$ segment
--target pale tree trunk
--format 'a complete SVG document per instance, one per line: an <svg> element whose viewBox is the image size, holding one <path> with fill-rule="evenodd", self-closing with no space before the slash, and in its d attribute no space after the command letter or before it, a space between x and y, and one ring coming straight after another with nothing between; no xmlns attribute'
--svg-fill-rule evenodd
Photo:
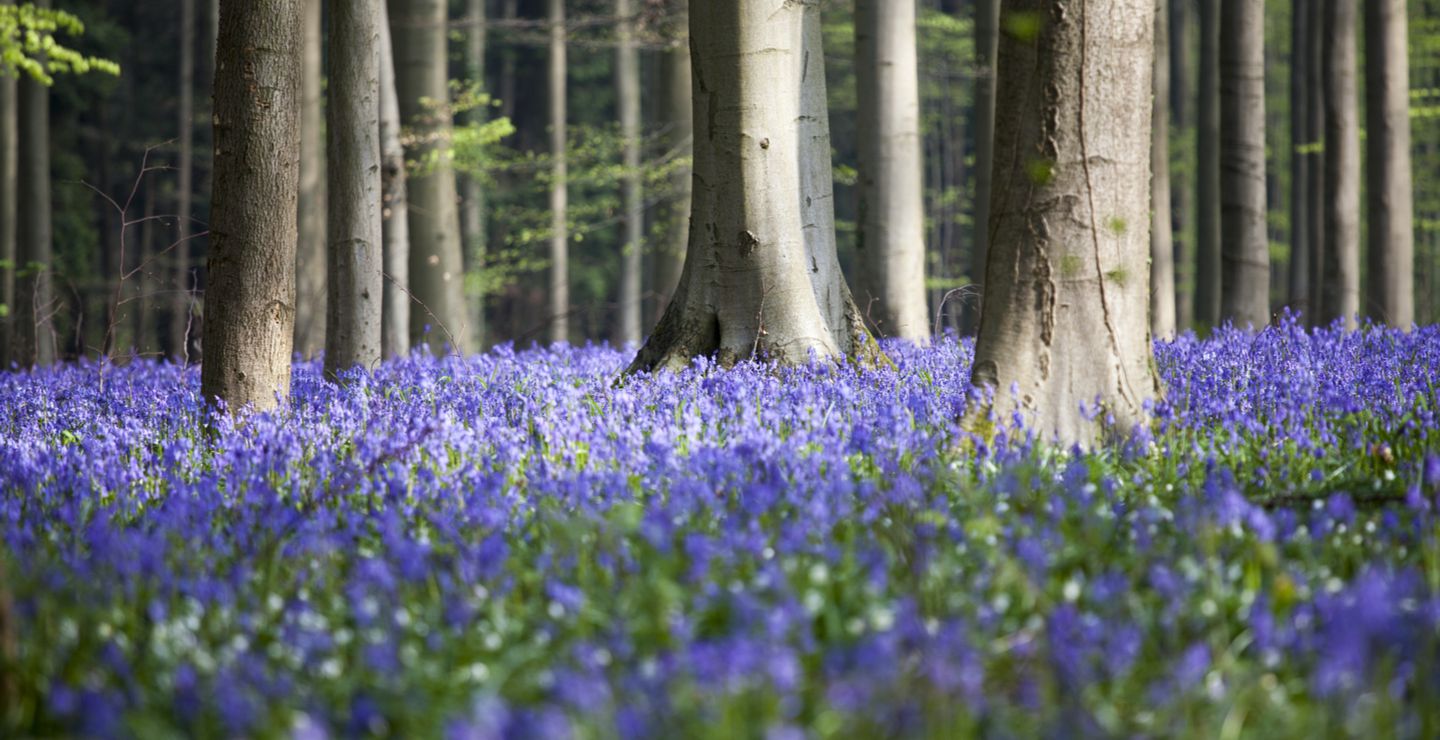
<svg viewBox="0 0 1440 740"><path fill-rule="evenodd" d="M1151 333L1158 338L1171 339L1176 333L1176 302L1169 165L1169 30L1167 0L1157 0L1155 9L1151 146L1151 235L1150 278L1151 282L1150 315Z"/></svg>
<svg viewBox="0 0 1440 740"><path fill-rule="evenodd" d="M382 348L384 357L404 356L410 350L411 299L408 293L409 230L408 223L407 176L396 87L390 25L383 17L377 25L377 50L379 55L380 109L379 127L382 162L382 217L384 278L382 308Z"/></svg>
<svg viewBox="0 0 1440 740"><path fill-rule="evenodd" d="M304 0L222 0L214 91L215 165L203 344L202 393L205 398L222 400L232 412L251 405L258 410L274 408L289 392L295 294L294 264L297 238L298 169L302 94Z"/></svg>
<svg viewBox="0 0 1440 740"><path fill-rule="evenodd" d="M1347 327L1353 328L1359 311L1360 213L1360 152L1356 71L1357 57L1355 0L1326 0L1325 54L1325 140L1324 161L1325 183L1325 234L1321 318L1326 323L1342 317Z"/></svg>
<svg viewBox="0 0 1440 740"><path fill-rule="evenodd" d="M323 74L323 47L322 16L324 0L303 0L305 7L303 44L304 48L303 93L301 116L300 192L298 208L299 230L296 265L296 286L295 349L302 357L313 357L325 346L326 296L327 192Z"/></svg>
<svg viewBox="0 0 1440 740"><path fill-rule="evenodd" d="M1197 178L1195 304L1195 327L1206 330L1217 325L1221 317L1221 291L1222 269L1221 243L1220 150L1220 77L1219 73L1221 0L1199 0L1200 11L1199 100L1197 108Z"/></svg>
<svg viewBox="0 0 1440 740"><path fill-rule="evenodd" d="M1292 0L1291 34L1290 121L1291 136L1290 249L1286 291L1288 304L1291 309L1305 316L1309 315L1309 259L1312 238L1308 208L1307 185L1310 178L1308 148L1312 136L1308 128L1309 54L1309 5L1317 0Z"/></svg>
<svg viewBox="0 0 1440 740"><path fill-rule="evenodd" d="M1368 196L1368 264L1365 314L1372 319L1407 329L1414 323L1414 277L1413 190L1410 152L1409 89L1406 3L1402 0L1367 0L1366 5L1366 88Z"/></svg>
<svg viewBox="0 0 1440 740"><path fill-rule="evenodd" d="M327 125L327 311L325 355L325 374L334 379L343 371L358 366L369 369L381 360L382 264L382 163L379 136L379 80L378 27L383 21L381 0L328 0L331 24L328 72L329 98Z"/></svg>
<svg viewBox="0 0 1440 740"><path fill-rule="evenodd" d="M191 247L189 240L192 228L190 219L193 215L194 98L195 80L195 30L197 22L194 0L181 0L180 37L180 81L177 93L177 111L178 147L176 167L177 197L177 244L171 251L174 267L174 284L169 295L168 346L172 359L182 360L188 356L187 344L192 338L187 335L192 308Z"/></svg>
<svg viewBox="0 0 1440 740"><path fill-rule="evenodd" d="M973 302L974 310L969 309L970 302L966 302L964 331L968 334L978 329L985 287L986 263L991 237L990 218L994 176L993 172L996 93L996 61L998 57L1000 0L976 0L974 25L977 66L975 73L976 168L975 181L975 200L973 208L974 228L969 272L972 281L979 283L978 296Z"/></svg>
<svg viewBox="0 0 1440 740"><path fill-rule="evenodd" d="M23 366L52 364L56 356L56 340L53 320L57 307L53 293L53 235L50 168L49 88L23 74L18 81L17 129L18 149L17 238L17 273L15 289L14 346L11 359ZM49 7L49 2L39 2L38 7Z"/></svg>
<svg viewBox="0 0 1440 740"><path fill-rule="evenodd" d="M654 276L656 303L654 314L650 319L651 326L663 315L679 283L683 268L689 230L692 172L688 167L675 172L668 212L666 237L655 251ZM691 157L693 150L693 129L692 74L688 36L662 56L662 108L667 130L668 151L673 156Z"/></svg>
<svg viewBox="0 0 1440 740"><path fill-rule="evenodd" d="M1193 277L1195 265L1195 180L1194 176L1176 180L1172 174L1171 186L1174 209L1172 222L1173 256L1172 263L1174 275L1177 331L1195 324ZM1193 112L1195 88L1192 84L1194 49L1190 29L1193 25L1193 3L1180 0L1169 0L1169 76L1171 127L1187 134L1194 132ZM1187 163L1186 174L1191 174Z"/></svg>
<svg viewBox="0 0 1440 740"><path fill-rule="evenodd" d="M641 165L641 100L639 58L635 35L635 9L630 0L616 0L615 11L619 20L616 77L623 151L624 242L622 249L619 301L619 318L614 342L620 346L641 340L642 286L644 234L644 214Z"/></svg>
<svg viewBox="0 0 1440 740"><path fill-rule="evenodd" d="M483 271L487 247L485 194L479 176L467 175L460 178L461 197L460 224L466 274ZM486 0L467 0L467 14L469 25L465 32L464 56L467 77L479 88L485 89L485 61L487 34ZM467 290L466 294L470 333L469 342L471 347L482 348L485 341L485 295L480 291ZM478 106L464 114L468 123L483 124L487 119L486 106Z"/></svg>
<svg viewBox="0 0 1440 740"><path fill-rule="evenodd" d="M1326 201L1324 154L1326 85L1324 71L1324 51L1326 0L1309 0L1306 12L1308 23L1308 45L1306 121L1309 138L1306 158L1308 174L1305 193L1308 207L1308 228L1311 237L1308 252L1308 308L1307 323L1313 326L1321 323L1323 311L1324 258L1327 242L1325 231Z"/></svg>
<svg viewBox="0 0 1440 740"><path fill-rule="evenodd" d="M694 3L689 13L695 91L693 120L703 128L696 134L690 239L681 283L669 307L632 364L631 371L685 367L693 356L716 354L722 365L757 356L792 365L843 354L874 362L879 354L840 272L836 255L826 92L818 5L778 0L739 0L723 3Z"/></svg>
<svg viewBox="0 0 1440 740"><path fill-rule="evenodd" d="M1265 161L1264 36L1264 0L1223 0L1221 25L1220 74L1221 100L1221 237L1222 241L1221 318L1243 328L1248 324L1258 330L1268 325L1270 273Z"/></svg>
<svg viewBox="0 0 1440 740"><path fill-rule="evenodd" d="M409 161L420 163L418 171L407 181L409 233L409 289L416 304L411 307L411 341L426 341L433 351L442 351L448 343L453 351L463 354L469 351L469 332L464 293L463 254L459 228L456 178L449 152L453 132L447 72L446 3L442 0L390 0L389 6L401 122L409 128L414 144L407 152Z"/></svg>
<svg viewBox="0 0 1440 740"><path fill-rule="evenodd" d="M1044 22L1033 39L1006 33L1000 45L996 138L996 194L991 213L993 241L988 268L986 297L971 383L994 393L992 402L976 401L967 414L966 427L982 432L1007 423L1017 411L1040 436L1065 444L1091 444L1102 437L1107 422L1123 433L1148 420L1145 404L1159 395L1146 316L1149 295L1148 180L1154 14L1153 0L1118 0L1092 17L1085 3L1068 0L1006 0L1003 12L1036 16ZM1089 421L1080 408L1103 406L1099 417Z"/></svg>
<svg viewBox="0 0 1440 740"><path fill-rule="evenodd" d="M15 267L17 256L16 228L18 179L17 160L17 86L15 76L0 74L0 304L6 307L5 315L0 317L0 369L8 368L11 358L12 332L16 315L15 296ZM0 4L11 4L6 0L0 0Z"/></svg>
<svg viewBox="0 0 1440 740"><path fill-rule="evenodd" d="M550 340L554 343L569 341L568 214L566 99L567 74L565 13L564 0L548 0L549 41L548 86L550 141L552 164L549 197L551 216L551 233L549 243L550 275L549 304Z"/></svg>
<svg viewBox="0 0 1440 740"><path fill-rule="evenodd" d="M855 22L859 175L858 248L861 276L857 298L863 314L882 334L923 342L930 336L925 290L925 246L915 0L857 0Z"/></svg>

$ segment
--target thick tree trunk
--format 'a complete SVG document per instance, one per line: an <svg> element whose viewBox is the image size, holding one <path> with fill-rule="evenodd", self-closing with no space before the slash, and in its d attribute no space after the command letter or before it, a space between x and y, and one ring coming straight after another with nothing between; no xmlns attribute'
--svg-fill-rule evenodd
<svg viewBox="0 0 1440 740"><path fill-rule="evenodd" d="M300 192L298 208L299 230L296 266L296 287L295 350L303 357L313 357L325 346L326 298L327 191L323 63L322 15L324 0L304 0L305 7L303 44L304 48L303 95L301 117Z"/></svg>
<svg viewBox="0 0 1440 740"><path fill-rule="evenodd" d="M1403 0L1366 0L1366 88L1368 196L1368 261L1365 314L1374 320L1407 329L1414 323L1414 278L1413 190L1410 152L1409 89L1406 4Z"/></svg>
<svg viewBox="0 0 1440 740"><path fill-rule="evenodd" d="M1220 52L1221 120L1221 156L1222 320L1259 329L1268 325L1270 273L1265 161L1264 30L1264 0L1223 0L1221 26L1222 44Z"/></svg>
<svg viewBox="0 0 1440 740"><path fill-rule="evenodd" d="M382 162L382 202L383 260L382 341L383 357L395 357L407 354L410 348L411 297L408 293L409 251L407 176L404 151L401 139L401 122L396 87L395 71L390 25L383 17L377 27L380 91L379 127Z"/></svg>
<svg viewBox="0 0 1440 740"><path fill-rule="evenodd" d="M1006 0L1004 13L1035 15L1043 22L1033 38L1008 33L1001 39L999 67L996 138L996 194L991 213L993 243L989 257L986 298L971 383L993 392L993 402L976 402L967 415L967 427L983 431L1022 412L1030 428L1063 444L1091 444L1101 437L1104 421L1125 432L1146 420L1145 404L1159 395L1146 316L1149 292L1148 185L1154 10L1152 0L1121 0L1092 17L1087 3L1066 0ZM1091 422L1080 408L1099 402L1104 410Z"/></svg>
<svg viewBox="0 0 1440 740"><path fill-rule="evenodd" d="M18 83L18 140L17 247L13 360L22 366L49 365L56 358L56 339L53 319L57 308L53 293L53 235L50 168L49 88L23 74ZM38 6L49 7L49 2L41 2Z"/></svg>
<svg viewBox="0 0 1440 740"><path fill-rule="evenodd" d="M6 306L5 315L0 316L0 369L9 368L12 345L12 333L17 312L15 301L17 249L16 229L18 182L17 156L17 92L16 77L8 75L0 75L0 305ZM0 0L0 4L11 4L6 0Z"/></svg>
<svg viewBox="0 0 1440 740"><path fill-rule="evenodd" d="M1291 33L1291 70L1289 95L1291 140L1290 157L1291 186L1290 191L1290 255L1288 264L1286 294L1289 307L1303 315L1309 315L1309 258L1312 238L1308 208L1307 185L1310 178L1308 148L1312 135L1308 127L1309 54L1309 5L1317 0L1292 0Z"/></svg>
<svg viewBox="0 0 1440 740"><path fill-rule="evenodd" d="M1195 180L1190 164L1193 153L1193 149L1186 151L1184 174L1191 176L1176 178L1172 171L1171 185L1174 208L1172 223L1173 255L1177 330L1193 326L1195 322L1195 298L1193 284L1195 264ZM1194 87L1191 77L1194 70L1193 17L1194 3L1179 0L1169 0L1169 76L1171 128L1181 130L1183 140L1189 140L1194 131Z"/></svg>
<svg viewBox="0 0 1440 740"><path fill-rule="evenodd" d="M651 326L664 314L681 278L689 232L692 168L682 168L675 173L668 213L666 238L655 251L654 277L656 304ZM674 156L691 156L693 152L693 129L692 73L688 36L680 41L677 48L667 51L662 58L662 107L667 132L668 151Z"/></svg>
<svg viewBox="0 0 1440 740"><path fill-rule="evenodd" d="M865 316L880 333L915 341L928 341L930 331L925 290L925 245L915 1L857 0L855 23L859 172L858 248L861 276L857 299Z"/></svg>
<svg viewBox="0 0 1440 740"><path fill-rule="evenodd" d="M1221 122L1219 58L1220 52L1220 17L1222 0L1200 0L1199 102L1197 108L1197 177L1195 319L1195 327L1206 330L1217 325L1221 317L1221 290L1222 286L1220 164Z"/></svg>
<svg viewBox="0 0 1440 740"><path fill-rule="evenodd" d="M325 373L332 378L353 367L371 368L381 360L382 266L382 163L379 136L379 84L378 25L383 22L381 0L328 0L331 23L328 73L329 97L327 125L328 265Z"/></svg>
<svg viewBox="0 0 1440 740"><path fill-rule="evenodd" d="M389 6L401 122L410 128L415 145L407 152L410 160L421 164L417 173L407 181L409 233L409 289L416 303L410 311L412 342L426 341L434 351L443 351L448 343L455 352L468 353L468 321L464 296L463 256L459 228L456 178L449 152L453 133L447 72L446 3L442 0L390 0Z"/></svg>
<svg viewBox="0 0 1440 740"><path fill-rule="evenodd" d="M970 264L968 270L972 281L980 283L973 310L966 310L965 314L974 318L964 327L967 333L978 329L985 287L986 262L991 239L990 218L994 176L993 172L996 94L996 62L998 54L1000 11L1000 0L976 0L974 26L977 67L975 73L975 136L976 148L975 199L973 210L974 226Z"/></svg>
<svg viewBox="0 0 1440 740"><path fill-rule="evenodd" d="M639 58L635 32L635 9L630 0L616 0L615 9L619 20L616 76L623 150L624 243L622 249L619 300L619 320L614 338L617 346L641 341L642 286L644 233L644 215L641 164L641 100Z"/></svg>
<svg viewBox="0 0 1440 740"><path fill-rule="evenodd" d="M716 353L724 365L755 356L795 365L817 357L852 355L874 361L877 351L840 272L836 256L826 93L818 5L772 0L739 0L723 3L695 3L689 12L695 87L693 119L704 128L696 136L690 240L681 284L667 311L632 364L631 371L684 367L695 356Z"/></svg>
<svg viewBox="0 0 1440 740"><path fill-rule="evenodd" d="M251 406L258 410L273 408L288 393L295 307L295 265L302 89L304 0L222 0L214 91L215 165L203 348L202 391L205 398L223 400L232 411Z"/></svg>
<svg viewBox="0 0 1440 740"><path fill-rule="evenodd" d="M1360 155L1356 79L1357 50L1356 37L1356 0L1326 0L1325 60L1325 142L1324 161L1326 204L1321 319L1327 323L1342 317L1347 327L1354 327L1359 308L1360 216Z"/></svg>
<svg viewBox="0 0 1440 740"><path fill-rule="evenodd" d="M194 138L195 40L196 13L194 0L181 0L180 37L180 80L177 99L178 148L176 166L177 197L176 214L177 220L176 245L171 251L174 267L174 283L169 298L168 334L167 343L172 359L181 360L189 356L187 344L195 338L189 336L192 294L191 264L192 246L189 241L193 206Z"/></svg>
<svg viewBox="0 0 1440 740"><path fill-rule="evenodd" d="M461 197L460 224L466 274L479 273L484 267L487 246L486 225L486 200L480 177L473 175L466 175L460 179ZM487 30L486 0L467 0L466 13L469 23L464 35L464 51L466 75L479 88L486 89L485 64ZM480 349L485 344L485 295L480 291L466 290L466 297L470 333L469 345ZM464 114L468 123L483 124L487 121L487 106L478 106Z"/></svg>
<svg viewBox="0 0 1440 740"><path fill-rule="evenodd" d="M1307 322L1312 326L1322 323L1324 296L1324 258L1327 242L1325 219L1326 215L1324 150L1326 85L1324 71L1324 51L1326 0L1309 0L1306 12L1308 23L1308 54L1306 115L1309 138L1306 158L1309 178L1306 183L1306 197L1308 204L1310 242L1309 247L1308 313Z"/></svg>
<svg viewBox="0 0 1440 740"><path fill-rule="evenodd" d="M563 0L548 0L549 42L548 79L550 141L552 163L549 199L551 214L551 233L549 243L550 270L549 303L550 340L554 343L567 342L569 338L568 213L566 98L567 75L565 9Z"/></svg>
<svg viewBox="0 0 1440 740"><path fill-rule="evenodd" d="M1168 2L1174 0L1157 0L1155 8L1151 145L1151 185L1150 324L1152 334L1158 338L1172 339L1176 331L1176 303L1169 164L1169 45Z"/></svg>

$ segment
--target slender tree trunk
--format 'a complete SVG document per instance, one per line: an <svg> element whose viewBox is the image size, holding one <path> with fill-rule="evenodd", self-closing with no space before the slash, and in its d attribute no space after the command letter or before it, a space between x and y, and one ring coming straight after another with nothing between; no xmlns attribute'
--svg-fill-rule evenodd
<svg viewBox="0 0 1440 740"><path fill-rule="evenodd" d="M1342 317L1347 327L1353 328L1359 311L1360 213L1360 155L1356 79L1356 0L1326 0L1325 65L1325 150L1324 159L1326 200L1323 296L1321 317L1326 323Z"/></svg>
<svg viewBox="0 0 1440 740"><path fill-rule="evenodd" d="M304 0L222 0L214 91L215 169L211 224L212 244L208 265L202 396L225 402L232 411L251 406L260 411L274 407L288 394L295 305L295 262L299 181L300 113L302 100Z"/></svg>
<svg viewBox="0 0 1440 740"><path fill-rule="evenodd" d="M476 175L466 175L460 179L461 193L460 225L467 274L478 273L483 270L486 257L486 199L480 178ZM485 64L487 30L486 0L467 0L467 15L470 25L464 36L465 64L467 76L479 88L486 89ZM466 290L466 304L469 312L470 346L479 348L484 346L486 297L481 290ZM478 125L487 122L487 110L485 106L478 106L466 113L466 122Z"/></svg>
<svg viewBox="0 0 1440 740"><path fill-rule="evenodd" d="M1176 331L1176 318L1174 265L1169 164L1169 47L1168 0L1157 0L1155 7L1151 144L1151 268L1150 325L1152 334L1157 338L1172 339Z"/></svg>
<svg viewBox="0 0 1440 740"><path fill-rule="evenodd" d="M383 21L381 0L328 0L331 25L328 73L329 95L327 126L328 263L325 374L333 379L352 367L371 368L381 360L382 264L382 164L379 134L379 82L378 27Z"/></svg>
<svg viewBox="0 0 1440 740"><path fill-rule="evenodd" d="M1193 281L1195 262L1195 190L1196 182L1191 164L1195 153L1193 147L1184 148L1183 173L1171 173L1172 199L1174 209L1172 222L1173 254L1177 330L1193 326L1195 322L1195 299ZM1169 0L1169 83L1171 103L1171 129L1180 131L1184 141L1191 141L1195 127L1193 114L1195 87L1192 83L1194 48L1192 41L1193 3L1182 0Z"/></svg>
<svg viewBox="0 0 1440 740"><path fill-rule="evenodd" d="M996 196L991 213L993 241L988 267L988 288L971 383L994 392L992 402L976 403L967 414L966 426L982 430L1020 411L1032 429L1063 444L1090 444L1101 436L1101 424L1082 415L1081 405L1102 404L1102 418L1125 432L1148 419L1145 404L1159 395L1148 328L1149 272L1143 268L1151 246L1144 226L1149 217L1148 160L1152 80L1153 58L1154 0L1120 0L1092 16L1091 5L1063 0L1005 0L1004 14L1030 14L1044 20L1033 38L1009 33L1001 38L999 66L996 138Z"/></svg>
<svg viewBox="0 0 1440 740"><path fill-rule="evenodd" d="M1308 133L1306 197L1308 204L1310 242L1309 247L1308 313L1307 322L1312 326L1320 324L1324 313L1324 255L1327 248L1324 150L1326 85L1324 71L1324 51L1326 0L1310 0L1306 9L1308 21L1308 33L1307 98L1306 109Z"/></svg>
<svg viewBox="0 0 1440 740"><path fill-rule="evenodd" d="M23 74L18 82L18 121L17 136L20 143L17 160L19 189L17 195L17 274L15 292L16 311L12 360L23 366L50 365L56 358L56 339L53 318L57 308L53 293L53 236L50 167L49 92L47 87ZM39 2L38 7L49 7L49 2Z"/></svg>
<svg viewBox="0 0 1440 740"><path fill-rule="evenodd" d="M550 260L550 340L556 343L569 341L568 214L566 99L567 70L566 53L566 27L564 0L548 0L549 44L548 76L550 141L552 160L550 192L551 230L549 254Z"/></svg>
<svg viewBox="0 0 1440 740"><path fill-rule="evenodd" d="M789 363L805 363L813 356L853 355L873 361L878 352L849 293L836 258L828 124L819 7L808 3L778 3L768 0L737 0L723 3L694 3L689 12L695 87L693 120L704 128L695 136L695 169L690 240L682 280L672 303L631 366L632 371L685 367L693 356L716 353L723 365L754 356Z"/></svg>
<svg viewBox="0 0 1440 740"><path fill-rule="evenodd" d="M919 92L915 0L857 0L855 22L859 171L858 249L862 276L858 301L862 311L881 333L915 341L927 341L930 334L925 288L925 250Z"/></svg>
<svg viewBox="0 0 1440 740"><path fill-rule="evenodd" d="M513 42L502 46L503 52L501 58L499 89L501 113L507 118L515 121L515 103L516 65L517 61L516 46ZM514 21L518 16L518 0L503 0L501 17L505 21Z"/></svg>
<svg viewBox="0 0 1440 740"><path fill-rule="evenodd" d="M176 124L178 132L176 169L177 195L177 245L170 251L174 268L174 285L169 297L167 344L172 360L182 360L188 356L187 347L192 295L188 289L192 284L191 245L189 239L192 229L190 219L193 215L194 98L195 82L196 11L194 0L181 0L180 61Z"/></svg>
<svg viewBox="0 0 1440 740"><path fill-rule="evenodd" d="M1217 325L1221 317L1221 295L1222 265L1221 248L1220 153L1221 121L1219 60L1221 27L1220 20L1222 0L1200 0L1200 40L1198 125L1197 132L1197 180L1195 318L1196 327L1207 330Z"/></svg>
<svg viewBox="0 0 1440 740"><path fill-rule="evenodd" d="M1369 243L1365 315L1395 327L1408 328L1414 323L1414 275L1413 192L1410 150L1408 50L1406 6L1404 0L1366 0L1366 92Z"/></svg>
<svg viewBox="0 0 1440 740"><path fill-rule="evenodd" d="M689 230L691 199L692 168L683 168L676 172L671 188L673 193L668 210L667 236L656 251L654 259L656 304L652 325L663 315L680 281L684 262ZM690 157L693 151L693 132L692 74L689 39L687 35L676 47L662 55L662 107L668 133L668 150L672 155Z"/></svg>
<svg viewBox="0 0 1440 740"><path fill-rule="evenodd" d="M1248 324L1258 329L1268 326L1270 276L1265 157L1264 32L1264 0L1222 0L1220 71L1221 101L1221 156L1222 319L1243 327Z"/></svg>
<svg viewBox="0 0 1440 740"><path fill-rule="evenodd" d="M1292 0L1291 30L1290 123L1291 132L1290 245L1286 295L1291 309L1305 316L1309 316L1309 256L1311 249L1310 217L1308 211L1307 183L1310 177L1308 148L1312 136L1308 128L1309 56L1309 5L1317 0Z"/></svg>
<svg viewBox="0 0 1440 740"><path fill-rule="evenodd" d="M446 62L446 3L442 0L390 0L389 5L398 94L402 122L410 128L415 145L407 153L411 161L421 163L419 170L407 182L410 247L409 256L409 289L417 303L411 309L411 341L427 341L432 350L441 351L448 344L458 353L468 353L468 322L463 287L463 253L459 228L456 176L448 153L453 133Z"/></svg>
<svg viewBox="0 0 1440 740"><path fill-rule="evenodd" d="M994 176L993 170L996 98L996 64L999 40L1000 0L977 0L975 7L975 43L977 62L975 74L976 167L975 180L974 227L969 272L973 281L979 282L979 294L974 303L974 310L965 311L966 320L962 326L962 333L971 334L978 330L985 286L986 262L991 240L990 218Z"/></svg>
<svg viewBox="0 0 1440 740"><path fill-rule="evenodd" d="M644 232L644 213L641 164L641 99L639 59L635 28L635 9L630 0L616 0L615 9L619 19L617 59L617 94L619 102L624 167L623 188L625 225L619 298L619 320L615 336L616 344L638 343L641 339L642 287Z"/></svg>
<svg viewBox="0 0 1440 740"><path fill-rule="evenodd" d="M158 283L150 267L144 267L136 274L131 298L135 303L132 315L135 350L140 356L149 357L159 352L157 320L152 298ZM155 187L146 187L142 215L145 220L140 229L136 259L136 265L143 265L156 254L154 219L156 212Z"/></svg>
<svg viewBox="0 0 1440 740"><path fill-rule="evenodd" d="M377 27L377 49L379 57L380 109L379 127L382 162L382 214L384 278L382 308L382 348L384 357L403 356L410 351L411 298L408 294L409 252L407 177L404 149L401 140L401 122L396 87L395 69L391 38L390 24L383 17Z"/></svg>
<svg viewBox="0 0 1440 740"><path fill-rule="evenodd" d="M323 33L322 19L324 0L305 0L304 30L303 107L301 113L301 140L299 218L299 235L296 266L296 286L295 349L303 357L313 357L325 346L326 296L327 192L323 64Z"/></svg>
<svg viewBox="0 0 1440 740"><path fill-rule="evenodd" d="M17 110L18 106L16 77L8 75L0 75L0 305L5 305L5 313L0 318L0 370L8 368L11 360L12 333L17 312L15 300L17 248L17 207L18 185ZM11 4L6 0L0 0L0 4Z"/></svg>

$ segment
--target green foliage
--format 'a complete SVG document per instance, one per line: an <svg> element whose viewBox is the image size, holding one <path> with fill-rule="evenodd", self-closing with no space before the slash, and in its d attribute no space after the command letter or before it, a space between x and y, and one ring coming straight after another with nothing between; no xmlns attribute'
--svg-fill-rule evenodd
<svg viewBox="0 0 1440 740"><path fill-rule="evenodd" d="M86 29L78 17L61 10L38 8L31 3L21 5L0 5L0 74L14 74L23 73L47 85L53 84L53 74L83 74L93 71L118 76L121 68L115 62L81 53L62 45L55 37L61 33L72 36L81 36Z"/></svg>

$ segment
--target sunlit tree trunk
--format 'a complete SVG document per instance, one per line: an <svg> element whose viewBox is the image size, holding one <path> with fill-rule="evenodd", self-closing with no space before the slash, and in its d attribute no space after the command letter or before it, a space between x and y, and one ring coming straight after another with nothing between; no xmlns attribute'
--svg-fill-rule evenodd
<svg viewBox="0 0 1440 740"><path fill-rule="evenodd" d="M625 174L622 179L624 218L624 242L622 246L619 299L619 318L614 338L617 345L641 341L641 334L644 215L641 164L641 100L639 58L635 28L635 9L630 0L616 0L615 11L618 18L618 39L616 76Z"/></svg>
<svg viewBox="0 0 1440 740"><path fill-rule="evenodd" d="M377 43L380 90L379 126L382 164L382 222L383 256L382 347L384 357L403 356L410 351L411 298L408 292L409 229L408 224L407 177L401 133L401 121L397 96L394 61L389 23L383 17L377 26Z"/></svg>
<svg viewBox="0 0 1440 740"><path fill-rule="evenodd" d="M304 41L303 94L301 117L300 191L298 210L299 226L296 267L296 286L295 349L302 357L313 357L325 346L326 296L327 192L325 129L322 13L325 0L305 0Z"/></svg>
<svg viewBox="0 0 1440 740"><path fill-rule="evenodd" d="M1172 338L1176 330L1175 284L1169 163L1169 30L1167 0L1158 0L1155 9L1153 71L1153 86L1151 144L1151 188L1150 323L1152 335L1159 338Z"/></svg>
<svg viewBox="0 0 1440 740"><path fill-rule="evenodd" d="M1220 66L1221 108L1221 237L1222 241L1221 318L1242 327L1249 325L1258 329L1268 325L1270 272L1265 165L1264 28L1264 0L1222 0Z"/></svg>
<svg viewBox="0 0 1440 740"><path fill-rule="evenodd" d="M966 315L977 318L967 322L966 330L978 330L978 317L983 300L987 256L990 243L990 218L994 176L993 169L996 92L996 62L998 53L1000 0L976 0L974 21L976 56L975 87L976 156L974 218L971 259L968 271L973 281L980 283L979 294L973 302L974 308L970 310L971 301L966 301Z"/></svg>
<svg viewBox="0 0 1440 740"><path fill-rule="evenodd" d="M1287 271L1287 301L1290 308L1304 315L1309 315L1309 259L1312 237L1308 207L1307 186L1310 178L1308 148L1311 138L1308 122L1309 62L1309 5L1317 0L1292 0L1291 31L1291 76L1289 81L1290 125L1291 130L1290 255Z"/></svg>
<svg viewBox="0 0 1440 740"><path fill-rule="evenodd" d="M566 98L567 79L565 9L563 0L548 0L549 42L548 79L550 142L552 162L550 190L551 232L549 244L550 272L549 301L551 342L567 342L569 337L568 212Z"/></svg>
<svg viewBox="0 0 1440 740"><path fill-rule="evenodd" d="M654 274L656 305L651 325L663 315L679 283L683 267L689 231L692 170L688 167L677 170L671 186L672 194L668 210L668 226L665 238L655 251ZM662 58L662 108L665 118L667 151L674 156L689 157L693 151L693 129L692 75L689 40L687 36L680 40L677 47L666 52Z"/></svg>
<svg viewBox="0 0 1440 740"><path fill-rule="evenodd" d="M1220 76L1219 72L1221 0L1199 0L1200 10L1199 100L1197 108L1197 202L1196 221L1195 324L1198 328L1207 329L1218 324L1221 316L1221 301L1222 259L1221 255L1220 132Z"/></svg>
<svg viewBox="0 0 1440 740"><path fill-rule="evenodd" d="M1374 320L1407 329L1414 323L1414 277L1413 190L1410 153L1409 86L1406 6L1404 0L1367 0L1365 25L1366 41L1366 88L1368 196L1368 256L1365 314Z"/></svg>
<svg viewBox="0 0 1440 740"><path fill-rule="evenodd" d="M461 197L460 220L466 273L477 273L484 269L487 246L485 193L479 176L467 175L460 179ZM466 16L468 25L464 32L464 52L466 75L476 86L485 89L485 59L488 29L485 0L467 0ZM466 304L469 316L470 346L483 348L485 340L485 297L480 290L466 290ZM483 124L488 119L486 106L478 106L465 113L466 123Z"/></svg>
<svg viewBox="0 0 1440 740"><path fill-rule="evenodd" d="M1359 308L1360 212L1360 158L1357 86L1356 0L1326 0L1325 55L1325 145L1324 158L1326 205L1321 319L1326 323L1342 317L1348 327L1354 327Z"/></svg>

